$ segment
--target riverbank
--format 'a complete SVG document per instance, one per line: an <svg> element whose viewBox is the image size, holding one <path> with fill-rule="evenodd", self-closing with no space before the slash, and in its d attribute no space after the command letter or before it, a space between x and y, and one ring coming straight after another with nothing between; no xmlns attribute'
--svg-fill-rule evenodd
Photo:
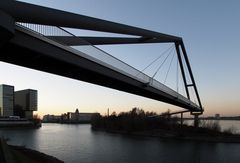
<svg viewBox="0 0 240 163"><path fill-rule="evenodd" d="M143 110L138 108L134 108L128 112L123 112L118 114L114 113L109 116L104 116L98 115L100 116L93 117L91 125L93 130L99 130L114 133L124 134L137 136L160 137L158 138L175 139L187 140L198 141L210 142L233 143L240 143L240 135L235 132L234 128L229 128L222 131L218 121L207 121L203 120L199 121L199 127L195 127L185 124L177 117L165 116L169 113L162 113L162 116L153 116L157 114L153 112L146 112Z"/></svg>
<svg viewBox="0 0 240 163"><path fill-rule="evenodd" d="M65 124L91 124L91 121L80 121L76 122L70 121L63 121L59 122L53 121L46 121L48 122L44 121L41 123L52 123Z"/></svg>
<svg viewBox="0 0 240 163"><path fill-rule="evenodd" d="M22 163L36 163L40 162L49 163L65 163L55 157L47 155L43 153L30 149L20 146L16 146L8 145L4 139L0 139L0 162Z"/></svg>
<svg viewBox="0 0 240 163"><path fill-rule="evenodd" d="M96 128L92 127L92 130L95 131L107 132L109 133L125 135L130 136L137 136L152 137L164 139L165 139L186 140L202 142L221 143L240 143L240 135L236 134L235 134L215 133L209 130L204 129L202 130L192 128L188 126L187 125L187 130L186 126L181 129L168 130L164 129L147 130L141 131L132 131L116 130L100 128Z"/></svg>
<svg viewBox="0 0 240 163"><path fill-rule="evenodd" d="M42 126L41 121L42 120L34 119L30 120L24 119L16 119L4 118L0 118L0 126L1 130L3 128L38 128Z"/></svg>

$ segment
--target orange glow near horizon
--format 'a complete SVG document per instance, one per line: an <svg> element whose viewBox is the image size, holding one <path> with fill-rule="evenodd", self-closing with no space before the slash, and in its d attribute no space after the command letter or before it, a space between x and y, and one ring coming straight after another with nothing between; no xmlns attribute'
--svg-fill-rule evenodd
<svg viewBox="0 0 240 163"><path fill-rule="evenodd" d="M60 115L67 112L74 112L77 107L80 112L98 112L103 115L107 113L107 109L110 108L110 113L114 111L118 113L131 110L134 107L138 107L147 111L153 111L159 113L166 111L168 109L173 110L182 110L180 108L157 101L111 89L87 83L66 78L25 68L4 63L0 63L0 73L5 77L1 79L2 84L15 85L15 90L31 88L38 90L38 98L39 108L37 112L41 117L46 114L55 114ZM218 100L216 96L222 97L224 95L217 95L211 97L208 93L208 95L201 94L202 97L208 97L208 99L202 98L203 104L205 108L204 116L209 116L214 115L217 113L224 115L235 116L240 114L239 108L240 102L236 99L223 98L225 100ZM3 70L8 68L8 73ZM24 72L24 78L22 76Z"/></svg>
<svg viewBox="0 0 240 163"><path fill-rule="evenodd" d="M173 110L182 110L180 108L154 100L149 99L135 95L95 85L50 74L4 63L1 62L0 67L0 73L5 77L1 79L2 84L7 84L15 86L15 90L25 89L30 88L38 90L38 111L34 114L38 113L41 117L46 114L53 114L60 115L67 112L74 112L77 107L80 112L98 112L104 116L107 112L108 107L111 114L114 110L118 113L125 111L129 111L134 107L138 107L147 111L153 111L159 113L166 111L168 109ZM205 96L204 91L200 91L202 99L203 105L205 108L204 116L211 116L217 114L231 116L236 116L240 114L239 108L240 104L238 97L230 99L226 97L223 99L224 95L219 94L212 96L210 92ZM8 71L4 71L6 68ZM206 99L203 97L209 97Z"/></svg>

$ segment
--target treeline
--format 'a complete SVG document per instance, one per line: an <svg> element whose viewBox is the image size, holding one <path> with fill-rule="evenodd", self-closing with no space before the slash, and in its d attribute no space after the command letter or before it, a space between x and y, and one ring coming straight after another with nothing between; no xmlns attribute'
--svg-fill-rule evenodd
<svg viewBox="0 0 240 163"><path fill-rule="evenodd" d="M149 130L156 129L170 129L174 126L178 125L180 120L176 117L171 117L167 114L171 111L168 111L164 113L163 112L161 116L155 116L158 115L154 112L145 112L144 110L137 108L133 108L131 111L127 112L122 112L118 114L115 113L117 112L113 112L110 116L105 116L97 115L92 117L92 128L101 129L117 130L126 131L130 131L128 132L135 131Z"/></svg>

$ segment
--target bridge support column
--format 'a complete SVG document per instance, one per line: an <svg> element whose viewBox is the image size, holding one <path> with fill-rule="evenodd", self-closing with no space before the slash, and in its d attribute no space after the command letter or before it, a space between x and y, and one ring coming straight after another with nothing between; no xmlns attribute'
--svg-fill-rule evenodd
<svg viewBox="0 0 240 163"><path fill-rule="evenodd" d="M195 128L199 127L199 115L202 115L202 112L191 112L191 115L195 116L194 117L194 126Z"/></svg>
<svg viewBox="0 0 240 163"><path fill-rule="evenodd" d="M199 117L198 119L199 114L194 114L194 126L195 128L199 127Z"/></svg>
<svg viewBox="0 0 240 163"><path fill-rule="evenodd" d="M183 113L181 113L181 129L183 125Z"/></svg>

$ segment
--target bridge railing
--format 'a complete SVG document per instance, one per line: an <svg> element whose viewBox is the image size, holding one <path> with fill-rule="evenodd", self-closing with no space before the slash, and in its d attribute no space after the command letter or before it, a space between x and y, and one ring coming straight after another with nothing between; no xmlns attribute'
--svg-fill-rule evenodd
<svg viewBox="0 0 240 163"><path fill-rule="evenodd" d="M41 35L44 36L71 36L70 33L68 33L60 28L55 26L43 25L38 24L22 23L18 23L20 22L16 23L16 25L26 28L31 31Z"/></svg>
<svg viewBox="0 0 240 163"><path fill-rule="evenodd" d="M126 63L113 56L93 45L92 45L83 39L77 37L80 41L85 43L85 45L77 46L71 46L71 48L73 48L92 57L97 60L104 64L104 66L108 65L107 66L119 72L135 79L139 81L148 86L150 86L160 90L166 93L171 95L177 99L187 102L191 105L197 107L199 107L197 105L182 95L168 87L156 80L152 78L140 71ZM75 35L71 33L65 29L60 27L44 25L35 24L23 23L17 23L17 25L22 27L26 29L41 35L45 37L50 36L69 36L76 37ZM57 41L55 41L61 44L63 44L61 42Z"/></svg>

